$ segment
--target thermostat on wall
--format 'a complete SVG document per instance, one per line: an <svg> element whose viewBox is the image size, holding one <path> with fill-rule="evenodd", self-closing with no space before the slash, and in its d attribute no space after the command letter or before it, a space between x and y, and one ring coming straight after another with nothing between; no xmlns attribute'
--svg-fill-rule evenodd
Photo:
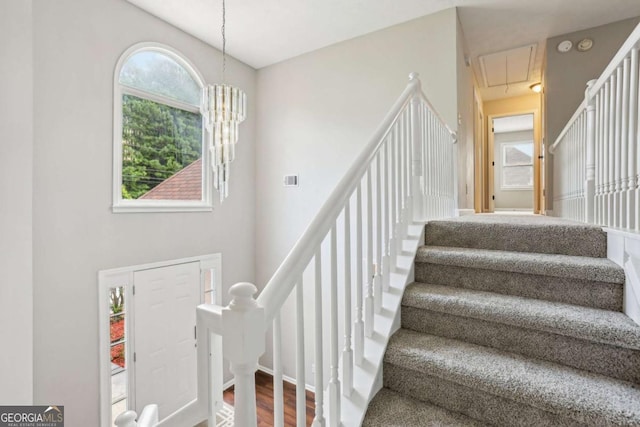
<svg viewBox="0 0 640 427"><path fill-rule="evenodd" d="M284 186L287 187L297 187L299 184L298 174L294 175L285 175L284 178Z"/></svg>

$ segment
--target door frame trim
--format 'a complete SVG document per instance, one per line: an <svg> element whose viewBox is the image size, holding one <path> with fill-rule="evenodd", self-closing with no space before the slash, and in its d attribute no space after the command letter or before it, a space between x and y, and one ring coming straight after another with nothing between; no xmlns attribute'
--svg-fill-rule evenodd
<svg viewBox="0 0 640 427"><path fill-rule="evenodd" d="M112 427L111 378L110 339L109 316L110 312L109 301L109 290L114 287L124 286L125 290L125 309L127 318L131 319L125 323L125 332L126 342L130 344L125 346L125 360L133 360L133 350L135 346L135 339L133 335L134 310L132 305L127 306L127 301L132 301L135 272L196 262L200 264L200 301L204 303L204 271L214 269L216 272L216 284L215 295L216 301L222 301L222 253L216 253L123 267L98 271L98 310L99 342L98 346L99 356L99 375L100 427ZM129 380L135 376L135 365L131 364L127 368L127 409L132 408L131 401L135 399L134 381Z"/></svg>
<svg viewBox="0 0 640 427"><path fill-rule="evenodd" d="M516 110L505 113L494 114L486 116L487 132L488 137L487 144L487 160L486 167L488 171L487 176L487 185L483 189L483 198L488 201L488 208L485 212L495 212L495 204L492 197L494 190L495 181L494 172L494 167L488 164L495 161L494 154L494 142L493 119L521 115L533 114L533 118L534 126L533 131L534 157L533 161L534 171L533 204L533 214L540 214L541 175L541 160L539 157L541 154L541 135L540 108L534 108L535 109Z"/></svg>

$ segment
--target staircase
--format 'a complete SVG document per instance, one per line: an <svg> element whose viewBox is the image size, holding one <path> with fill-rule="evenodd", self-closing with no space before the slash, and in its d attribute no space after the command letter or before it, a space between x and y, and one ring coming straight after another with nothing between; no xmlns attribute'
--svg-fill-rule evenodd
<svg viewBox="0 0 640 427"><path fill-rule="evenodd" d="M606 257L606 235L597 227L547 217L477 215L427 223L425 245L419 249L415 262L415 282L407 287L402 301L401 327L390 340L384 357L383 388L371 402L363 426L475 426L479 425L528 426L640 425L640 327L622 313L624 271Z"/></svg>

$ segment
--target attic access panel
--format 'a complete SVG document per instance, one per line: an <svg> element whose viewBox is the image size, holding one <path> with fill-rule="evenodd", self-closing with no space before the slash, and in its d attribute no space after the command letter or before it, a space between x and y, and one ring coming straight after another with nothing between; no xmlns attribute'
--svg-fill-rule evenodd
<svg viewBox="0 0 640 427"><path fill-rule="evenodd" d="M529 80L532 73L535 59L537 44L531 44L526 46L480 56L479 61L483 77L485 87L493 87L526 82Z"/></svg>

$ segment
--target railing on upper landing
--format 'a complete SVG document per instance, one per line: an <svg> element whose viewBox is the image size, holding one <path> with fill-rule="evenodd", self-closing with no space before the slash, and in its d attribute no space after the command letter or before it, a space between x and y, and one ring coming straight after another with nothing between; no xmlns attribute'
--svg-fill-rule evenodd
<svg viewBox="0 0 640 427"><path fill-rule="evenodd" d="M554 187L553 214L561 217L611 227L640 231L640 179L638 175L640 162L639 101L639 74L640 25L638 25L599 78L589 82L585 94L585 99L549 150L554 156Z"/></svg>
<svg viewBox="0 0 640 427"><path fill-rule="evenodd" d="M378 373L365 358L379 342L374 340L376 314L382 311L382 302L389 291L392 272L398 276L397 261L402 255L403 243L413 222L454 215L456 206L456 178L455 135L440 118L422 92L418 74L412 73L407 86L371 139L282 263L257 299L252 299L257 290L251 283L236 284L230 290L233 300L227 308L202 304L197 310L198 350L198 398L192 409L192 419L203 414L208 407L209 418L222 403L222 366L220 354L229 362L235 385L235 425L239 427L256 426L256 405L254 376L259 358L265 351L265 343L269 326L273 327L274 426L283 426L283 373L282 318L295 327L295 335L285 342L290 346L287 360L295 360L295 367L286 373L296 381L297 426L306 426L306 403L307 371L314 371L315 411L314 426L356 425L363 416ZM360 377L354 378L354 371L368 375L366 391ZM294 308L283 309L283 305L291 297ZM174 416L187 418L187 409Z"/></svg>

